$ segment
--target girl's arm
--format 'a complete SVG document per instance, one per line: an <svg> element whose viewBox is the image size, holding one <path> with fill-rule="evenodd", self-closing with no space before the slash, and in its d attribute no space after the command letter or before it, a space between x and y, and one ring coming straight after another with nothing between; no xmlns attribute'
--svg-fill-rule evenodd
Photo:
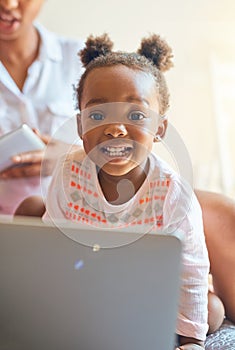
<svg viewBox="0 0 235 350"><path fill-rule="evenodd" d="M188 185L182 182L172 181L168 193L165 203L164 213L165 217L165 223L168 230L173 233L175 230L181 236L183 245L182 256L181 284L176 331L181 337L180 346L189 349L189 344L193 345L197 348L201 347L203 349L208 329L208 284L209 262L203 229L201 209L197 200Z"/></svg>

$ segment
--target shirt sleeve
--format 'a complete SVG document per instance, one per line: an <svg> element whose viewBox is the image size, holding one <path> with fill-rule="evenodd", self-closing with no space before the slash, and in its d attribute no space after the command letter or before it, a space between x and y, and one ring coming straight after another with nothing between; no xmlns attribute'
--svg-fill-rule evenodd
<svg viewBox="0 0 235 350"><path fill-rule="evenodd" d="M45 204L46 206L46 211L43 217L43 221L48 222L52 222L56 224L61 222L62 223L67 221L66 216L67 197L69 186L71 160L71 158L66 155L58 160L56 167L53 173L52 179L48 190Z"/></svg>
<svg viewBox="0 0 235 350"><path fill-rule="evenodd" d="M170 186L168 195L166 201L164 213L166 213L165 224L169 232L173 233L177 231L182 239L183 246L182 251L182 259L181 282L176 333L186 337L192 337L201 340L205 340L208 329L207 318L208 320L208 284L209 262L204 233L201 208L192 190L189 185L178 182L173 182Z"/></svg>

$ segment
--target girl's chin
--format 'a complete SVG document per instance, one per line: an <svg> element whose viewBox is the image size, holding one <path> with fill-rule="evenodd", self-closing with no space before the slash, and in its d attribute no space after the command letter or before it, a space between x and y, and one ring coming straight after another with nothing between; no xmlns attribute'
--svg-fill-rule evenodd
<svg viewBox="0 0 235 350"><path fill-rule="evenodd" d="M118 155L111 155L104 153L106 152L101 152L100 157L105 163L120 164L124 164L128 163L133 155L133 154L129 152L124 155L120 156L122 155L116 156Z"/></svg>
<svg viewBox="0 0 235 350"><path fill-rule="evenodd" d="M91 159L99 168L109 168L114 170L115 171L119 171L119 168L124 167L129 167L130 163L132 163L130 158L124 157L112 157L102 154L102 156L99 155L101 154L97 154L95 157L95 154L92 154Z"/></svg>

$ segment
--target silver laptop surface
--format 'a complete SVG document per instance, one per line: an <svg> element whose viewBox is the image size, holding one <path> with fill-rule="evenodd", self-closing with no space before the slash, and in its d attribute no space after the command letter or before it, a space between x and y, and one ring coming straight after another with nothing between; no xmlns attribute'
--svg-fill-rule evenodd
<svg viewBox="0 0 235 350"><path fill-rule="evenodd" d="M58 228L45 225L35 220L27 219L27 223L21 220L11 223L1 221L0 226L0 350L170 350L174 349L174 338L179 286L181 243L176 237L172 236L146 234L137 238L137 234L125 233L128 238L125 244L117 244L103 249L104 240L114 236L122 241L124 233L116 232L100 232L92 229L80 230L80 243L71 239ZM87 236L90 244L84 244Z"/></svg>

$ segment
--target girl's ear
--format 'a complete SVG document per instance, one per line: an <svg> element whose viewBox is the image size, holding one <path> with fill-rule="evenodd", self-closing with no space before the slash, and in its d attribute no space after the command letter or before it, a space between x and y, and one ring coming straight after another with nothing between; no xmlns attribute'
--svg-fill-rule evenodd
<svg viewBox="0 0 235 350"><path fill-rule="evenodd" d="M77 115L77 130L80 137L82 140L82 128L81 115L79 112Z"/></svg>
<svg viewBox="0 0 235 350"><path fill-rule="evenodd" d="M167 118L164 117L163 121L161 123L158 128L157 133L156 133L154 138L154 142L157 142L161 141L161 140L165 135L168 124L168 122Z"/></svg>

